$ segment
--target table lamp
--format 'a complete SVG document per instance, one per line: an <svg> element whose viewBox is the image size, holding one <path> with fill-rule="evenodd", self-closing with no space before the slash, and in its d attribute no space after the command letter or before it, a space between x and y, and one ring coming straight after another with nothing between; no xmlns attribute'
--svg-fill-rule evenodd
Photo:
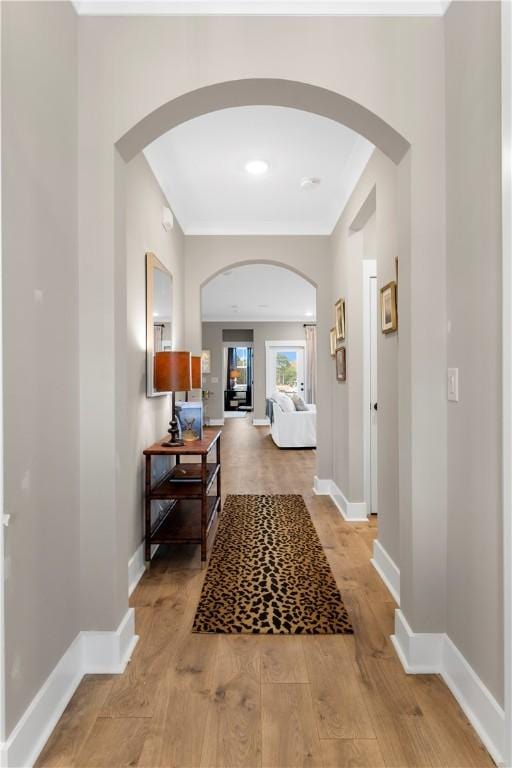
<svg viewBox="0 0 512 768"><path fill-rule="evenodd" d="M236 369L232 370L231 370L229 375L231 382L231 388L234 389L236 385L236 381L237 379L240 375L240 371Z"/></svg>
<svg viewBox="0 0 512 768"><path fill-rule="evenodd" d="M191 356L191 389L202 389L202 363L201 356Z"/></svg>
<svg viewBox="0 0 512 768"><path fill-rule="evenodd" d="M172 393L172 416L169 426L169 433L172 439L162 444L167 447L181 446L185 443L179 436L180 431L176 415L175 392L187 392L192 388L191 365L191 352L177 351L156 352L154 364L154 387L156 391Z"/></svg>

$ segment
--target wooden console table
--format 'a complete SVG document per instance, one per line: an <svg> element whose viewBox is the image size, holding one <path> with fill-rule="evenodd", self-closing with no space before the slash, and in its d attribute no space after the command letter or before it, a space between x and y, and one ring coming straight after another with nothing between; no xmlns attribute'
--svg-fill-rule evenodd
<svg viewBox="0 0 512 768"><path fill-rule="evenodd" d="M151 545L178 543L201 544L201 566L206 564L208 534L215 519L221 508L221 461L220 456L221 430L205 427L203 439L186 443L182 446L166 447L161 444L169 438L165 438L143 451L145 462L145 557L147 568L151 562ZM176 464L152 486L152 460L153 456L174 456ZM151 504L153 500L168 500L169 504L152 524L151 520ZM183 456L199 456L201 461L189 462L180 461ZM215 462L208 462L208 456L216 446ZM216 495L208 495L212 485L216 479Z"/></svg>

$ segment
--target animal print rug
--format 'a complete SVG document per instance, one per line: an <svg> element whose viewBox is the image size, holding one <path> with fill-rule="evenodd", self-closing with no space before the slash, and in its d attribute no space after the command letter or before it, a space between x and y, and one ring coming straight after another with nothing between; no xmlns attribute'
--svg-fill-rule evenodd
<svg viewBox="0 0 512 768"><path fill-rule="evenodd" d="M353 634L353 628L305 503L301 495L228 495L222 512L193 626L193 632L208 633L304 634Z"/></svg>

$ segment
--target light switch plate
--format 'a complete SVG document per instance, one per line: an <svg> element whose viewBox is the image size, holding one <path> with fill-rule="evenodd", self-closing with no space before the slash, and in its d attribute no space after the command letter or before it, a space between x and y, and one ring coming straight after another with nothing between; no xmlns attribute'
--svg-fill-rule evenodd
<svg viewBox="0 0 512 768"><path fill-rule="evenodd" d="M448 368L447 382L448 396L448 400L450 401L459 402L459 368Z"/></svg>

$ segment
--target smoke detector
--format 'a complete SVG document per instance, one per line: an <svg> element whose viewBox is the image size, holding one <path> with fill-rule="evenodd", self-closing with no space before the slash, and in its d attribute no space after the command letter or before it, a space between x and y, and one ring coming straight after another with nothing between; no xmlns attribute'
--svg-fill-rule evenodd
<svg viewBox="0 0 512 768"><path fill-rule="evenodd" d="M311 189L321 184L321 179L318 177L303 177L300 182L300 187L303 189Z"/></svg>

